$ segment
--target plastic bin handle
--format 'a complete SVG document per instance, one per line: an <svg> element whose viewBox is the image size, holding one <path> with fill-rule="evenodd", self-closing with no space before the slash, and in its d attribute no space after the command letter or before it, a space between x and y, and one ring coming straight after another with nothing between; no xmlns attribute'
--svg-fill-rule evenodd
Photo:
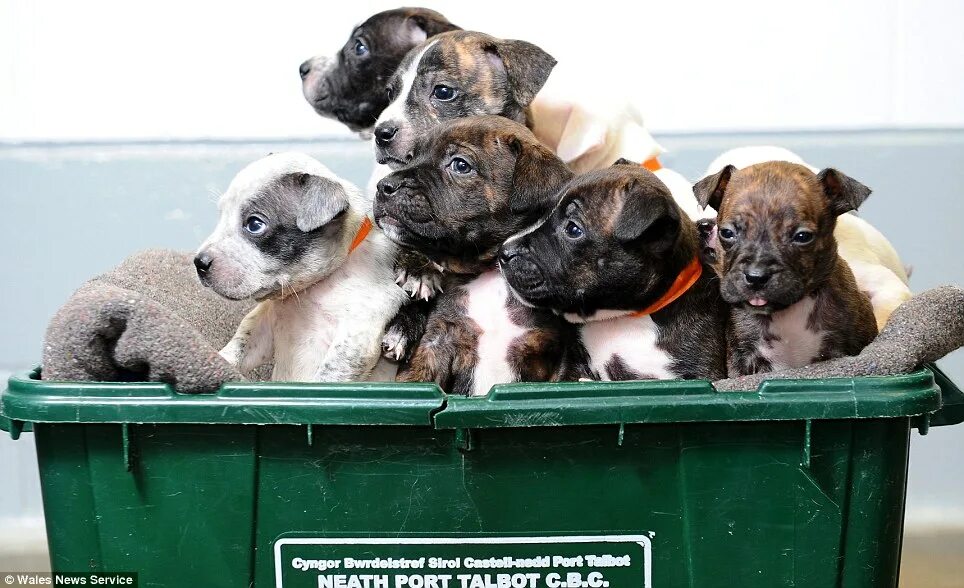
<svg viewBox="0 0 964 588"><path fill-rule="evenodd" d="M943 426L954 425L964 422L964 392L956 385L950 379L936 364L929 364L925 367L934 374L935 383L941 388L942 407L930 417L929 426Z"/></svg>

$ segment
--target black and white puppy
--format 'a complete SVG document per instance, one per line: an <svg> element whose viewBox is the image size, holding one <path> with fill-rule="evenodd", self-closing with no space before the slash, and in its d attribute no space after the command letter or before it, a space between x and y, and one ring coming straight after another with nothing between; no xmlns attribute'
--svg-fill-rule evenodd
<svg viewBox="0 0 964 588"><path fill-rule="evenodd" d="M446 269L446 285L427 317L423 335L398 375L398 381L434 381L449 393L483 395L496 383L576 379L581 356L575 350L575 329L550 311L527 308L512 297L496 268L497 249L506 238L543 217L555 202L554 195L573 173L522 125L496 115L455 120L438 127L413 143L409 164L380 181L375 202L375 222L399 245L419 252ZM387 337L388 347L399 343ZM418 335L407 335L412 342Z"/></svg>
<svg viewBox="0 0 964 588"><path fill-rule="evenodd" d="M222 356L245 373L270 362L274 365L272 380L296 381L394 380L394 366L380 359L380 345L386 323L395 315L407 296L394 283L393 261L396 248L380 231L372 230L364 197L356 187L338 177L314 159L301 153L278 153L253 162L239 172L219 201L220 219L214 231L201 246L193 262L202 283L228 299L254 298L260 302L240 324L236 334L221 351Z"/></svg>
<svg viewBox="0 0 964 588"><path fill-rule="evenodd" d="M303 62L299 68L304 98L320 116L337 120L357 132L370 131L378 117L389 103L386 91L387 84L405 55L414 47L437 34L459 28L437 12L423 8L398 8L377 13L354 28L342 48L332 56L317 56Z"/></svg>
<svg viewBox="0 0 964 588"><path fill-rule="evenodd" d="M556 205L546 218L523 233L509 239L500 250L499 265L514 295L527 306L555 311L571 322L581 324L580 334L594 379L606 380L669 379L717 379L725 376L725 352L724 327L726 313L714 275L699 259L699 240L694 222L679 208L668 188L654 174L631 162L620 162L608 169L595 171L576 177L563 189Z"/></svg>

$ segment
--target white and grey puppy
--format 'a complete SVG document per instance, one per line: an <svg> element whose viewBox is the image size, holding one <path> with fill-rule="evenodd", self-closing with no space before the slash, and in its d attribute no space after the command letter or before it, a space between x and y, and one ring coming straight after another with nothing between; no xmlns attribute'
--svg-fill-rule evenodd
<svg viewBox="0 0 964 588"><path fill-rule="evenodd" d="M254 298L260 302L247 316L220 355L245 373L273 361L272 380L321 381L394 380L394 367L380 358L380 345L385 325L396 313L407 296L394 282L393 261L396 247L377 229L369 231L366 200L358 189L309 156L299 153L278 153L253 162L237 174L219 201L220 219L214 231L200 247L194 261L201 282L228 299Z"/></svg>

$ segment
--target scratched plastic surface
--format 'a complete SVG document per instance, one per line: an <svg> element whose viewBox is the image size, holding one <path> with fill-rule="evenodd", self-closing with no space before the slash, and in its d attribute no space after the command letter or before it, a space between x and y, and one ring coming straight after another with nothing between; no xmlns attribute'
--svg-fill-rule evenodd
<svg viewBox="0 0 964 588"><path fill-rule="evenodd" d="M445 397L430 385L233 385L212 396L182 396L164 385L49 383L22 376L13 378L0 400L4 428L14 433L30 422L35 431L53 570L139 571L141 587L275 587L274 542L281 536L326 537L636 535L652 533L652 587L895 587L898 575L910 429L960 422L959 391L941 375L924 370L904 377L772 382L751 393L721 394L702 382L504 386L484 398Z"/></svg>

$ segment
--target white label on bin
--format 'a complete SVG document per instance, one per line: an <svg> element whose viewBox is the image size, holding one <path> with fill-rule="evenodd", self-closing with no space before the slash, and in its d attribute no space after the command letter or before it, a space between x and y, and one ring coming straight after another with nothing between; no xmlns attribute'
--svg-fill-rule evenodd
<svg viewBox="0 0 964 588"><path fill-rule="evenodd" d="M274 545L276 588L651 588L652 533L644 535L518 537L326 538L286 537L277 540Z"/></svg>

